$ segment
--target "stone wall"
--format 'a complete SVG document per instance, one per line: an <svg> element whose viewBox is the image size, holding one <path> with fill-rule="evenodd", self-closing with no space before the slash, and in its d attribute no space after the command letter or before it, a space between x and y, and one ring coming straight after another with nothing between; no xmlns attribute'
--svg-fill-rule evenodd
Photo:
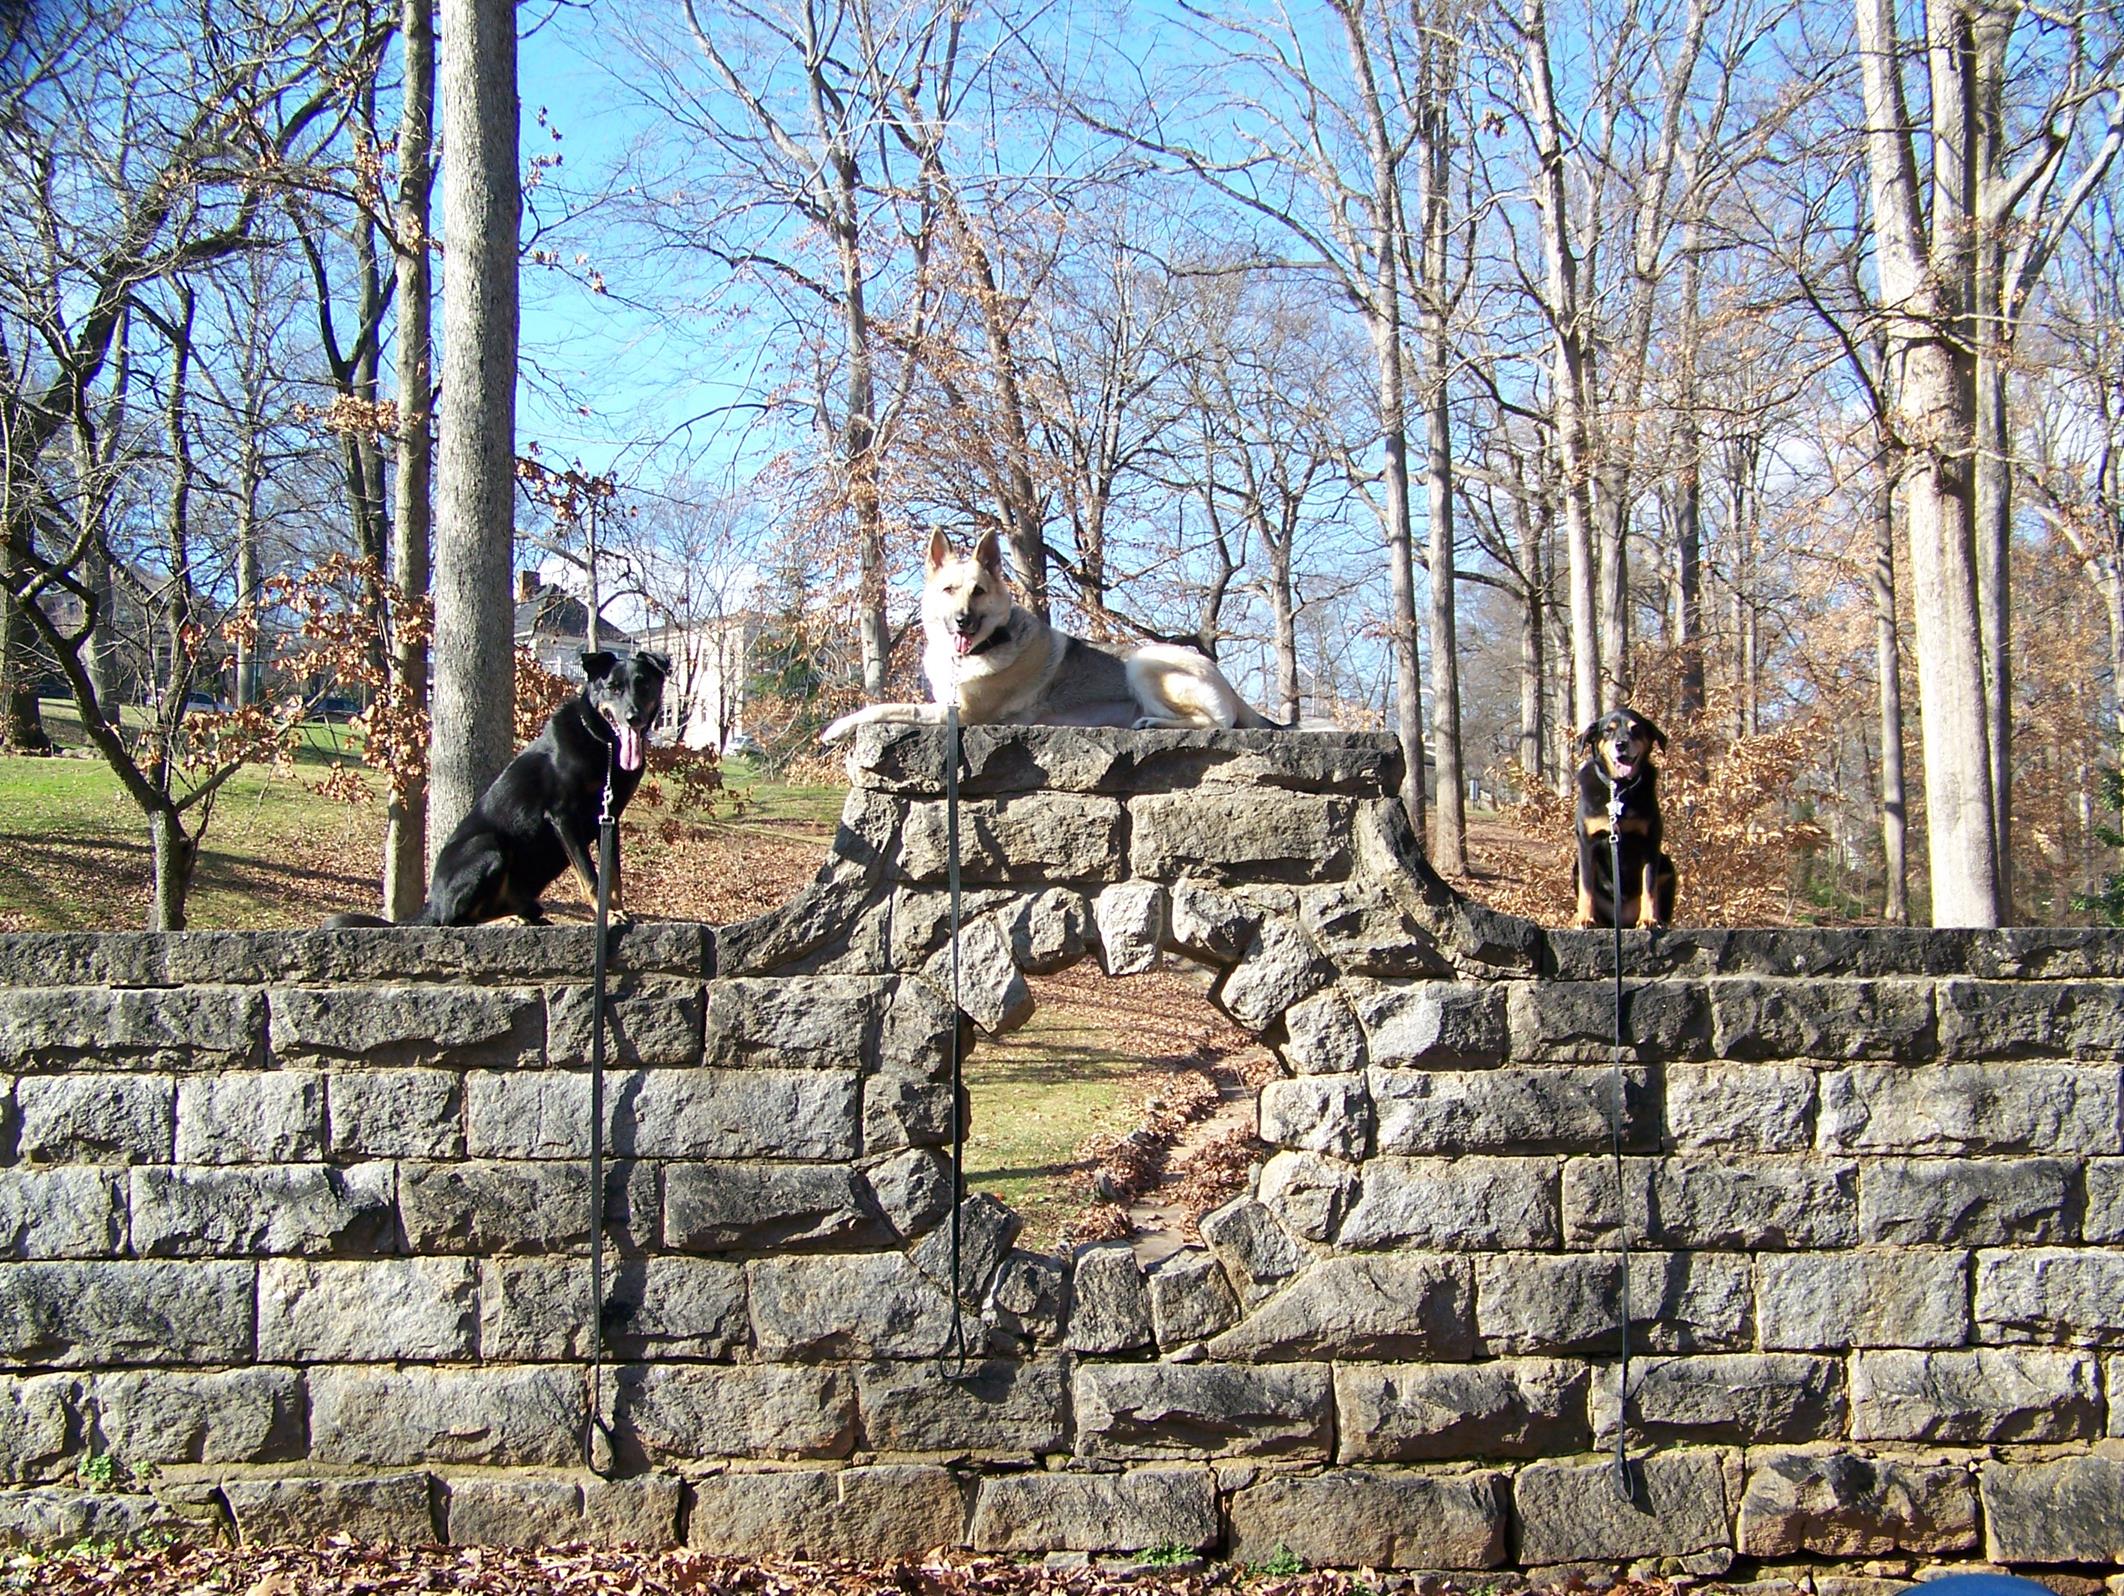
<svg viewBox="0 0 2124 1596"><path fill-rule="evenodd" d="M1024 1018L1024 975L1093 955L1118 974L1172 952L1213 969L1212 998L1288 1065L1260 1099L1267 1157L1251 1190L1204 1221L1208 1243L1143 1272L1124 1245L1053 1258L1016 1247L1013 1217L982 1196L965 1205L962 1316L976 1355L950 1361L948 1091L949 1009L939 740L929 732L870 729L829 864L787 909L728 928L643 924L620 935L610 1053L611 1354L597 1395L610 1429L591 1470L580 1451L588 1403L588 929L0 937L0 1539L49 1542L171 1524L263 1541L336 1530L415 1541L674 1540L738 1554L885 1557L946 1545L1013 1554L1171 1551L1422 1569L1499 1570L1594 1562L1692 1574L1802 1573L1828 1596L1934 1560L2058 1566L2124 1561L2124 938L2086 931L1631 934L1622 1181L1610 1153L1612 976L1605 934L1547 933L1459 900L1427 871L1392 801L1400 758L1391 740L1290 734L968 733L962 1008L986 1029ZM1631 1217L1633 1502L1603 1460L1617 1422L1618 1199Z"/></svg>

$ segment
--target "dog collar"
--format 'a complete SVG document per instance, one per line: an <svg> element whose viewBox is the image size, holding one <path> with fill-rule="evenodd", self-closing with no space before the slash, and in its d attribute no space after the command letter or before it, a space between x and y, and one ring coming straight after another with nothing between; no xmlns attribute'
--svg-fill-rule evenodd
<svg viewBox="0 0 2124 1596"><path fill-rule="evenodd" d="M980 655L1000 646L1007 640L1009 630L1007 621L1003 626L998 627L966 651L967 657Z"/></svg>

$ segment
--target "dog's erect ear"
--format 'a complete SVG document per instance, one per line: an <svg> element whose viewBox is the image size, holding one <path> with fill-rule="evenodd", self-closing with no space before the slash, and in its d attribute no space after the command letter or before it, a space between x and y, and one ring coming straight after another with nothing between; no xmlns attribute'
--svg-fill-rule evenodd
<svg viewBox="0 0 2124 1596"><path fill-rule="evenodd" d="M594 682L607 678L617 663L617 658L612 652L584 650L580 657L587 682Z"/></svg>
<svg viewBox="0 0 2124 1596"><path fill-rule="evenodd" d="M1642 716L1638 716L1637 721L1644 734L1663 752L1667 746L1667 740L1659 728Z"/></svg>
<svg viewBox="0 0 2124 1596"><path fill-rule="evenodd" d="M1600 722L1596 720L1585 727L1579 735L1579 746L1590 749L1596 746L1599 739L1599 732Z"/></svg>
<svg viewBox="0 0 2124 1596"><path fill-rule="evenodd" d="M636 656L637 660L652 668L661 676L669 677L671 669L671 661L668 655L660 651L638 650Z"/></svg>
<svg viewBox="0 0 2124 1596"><path fill-rule="evenodd" d="M933 573L942 567L953 557L954 551L943 530L941 528L933 530L925 558L926 572Z"/></svg>
<svg viewBox="0 0 2124 1596"><path fill-rule="evenodd" d="M976 561L983 569L1001 580L1003 573L1001 552L996 533L992 528L983 532L977 541L973 553Z"/></svg>

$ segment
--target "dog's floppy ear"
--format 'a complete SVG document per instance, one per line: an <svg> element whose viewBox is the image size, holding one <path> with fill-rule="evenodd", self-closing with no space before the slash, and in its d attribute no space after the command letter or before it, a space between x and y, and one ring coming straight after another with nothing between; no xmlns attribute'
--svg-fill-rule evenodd
<svg viewBox="0 0 2124 1596"><path fill-rule="evenodd" d="M1596 746L1598 739L1600 722L1597 720L1588 724L1579 734L1578 745L1590 749Z"/></svg>
<svg viewBox="0 0 2124 1596"><path fill-rule="evenodd" d="M1638 722L1644 732L1658 748L1664 751L1667 746L1667 740L1659 728L1642 716L1637 716Z"/></svg>
<svg viewBox="0 0 2124 1596"><path fill-rule="evenodd" d="M668 655L660 651L638 650L636 658L654 669L660 676L669 676L671 669L671 661Z"/></svg>
<svg viewBox="0 0 2124 1596"><path fill-rule="evenodd" d="M609 675L617 663L617 658L612 652L601 650L584 650L580 656L585 675L586 681L593 682L601 680Z"/></svg>
<svg viewBox="0 0 2124 1596"><path fill-rule="evenodd" d="M995 530L991 528L983 532L977 541L973 552L977 564L1000 580L1003 574L1001 551Z"/></svg>
<svg viewBox="0 0 2124 1596"><path fill-rule="evenodd" d="M953 549L943 530L939 528L933 530L925 558L925 570L933 574L953 557Z"/></svg>

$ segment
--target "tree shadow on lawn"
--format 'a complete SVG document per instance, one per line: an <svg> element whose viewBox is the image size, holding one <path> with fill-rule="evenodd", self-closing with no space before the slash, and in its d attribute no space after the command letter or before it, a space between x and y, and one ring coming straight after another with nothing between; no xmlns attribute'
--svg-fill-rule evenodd
<svg viewBox="0 0 2124 1596"><path fill-rule="evenodd" d="M61 835L0 832L0 916L14 929L95 930L137 929L144 924L153 882L152 849L144 840L118 840L105 835ZM222 900L222 909L265 909L243 915L244 926L280 924L310 924L340 909L363 906L378 890L371 876L208 849L199 854L187 902L195 913L208 898Z"/></svg>

